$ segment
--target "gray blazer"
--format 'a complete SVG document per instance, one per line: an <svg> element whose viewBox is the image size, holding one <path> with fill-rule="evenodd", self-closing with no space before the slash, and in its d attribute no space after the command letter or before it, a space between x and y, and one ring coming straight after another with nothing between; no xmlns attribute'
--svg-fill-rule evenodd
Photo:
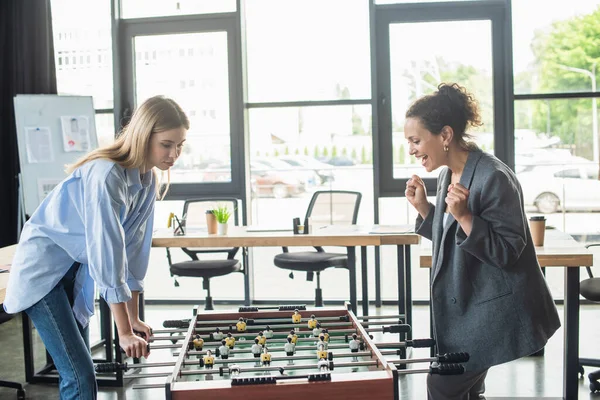
<svg viewBox="0 0 600 400"><path fill-rule="evenodd" d="M451 176L450 169L444 169L439 175L436 202L424 220L419 216L416 223L416 232L433 241L432 276L430 292L435 339L440 353L467 351L472 358L465 365L467 370L475 372L534 353L544 347L547 341L560 326L557 310L538 263L524 209L521 186L513 172L494 156L475 150L469 154L460 182L469 190L468 207L473 215L472 233L468 237L450 213L443 227L445 199Z"/></svg>

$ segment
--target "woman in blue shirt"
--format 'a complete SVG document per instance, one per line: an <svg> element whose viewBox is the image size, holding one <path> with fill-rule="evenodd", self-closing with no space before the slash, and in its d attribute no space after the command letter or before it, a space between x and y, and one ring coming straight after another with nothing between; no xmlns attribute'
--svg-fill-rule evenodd
<svg viewBox="0 0 600 400"><path fill-rule="evenodd" d="M117 327L120 345L129 357L148 357L147 342L152 333L151 328L138 317L138 299L147 269L151 244L155 199L161 195L154 168L168 172L179 156L189 128L189 120L178 104L168 98L156 96L142 103L114 143L91 152L69 168L70 175L47 196L24 226L12 265L4 307L7 313L26 312L36 327L59 372L61 399L95 399L97 391L93 363L89 350L88 322L94 311L94 283L110 307ZM140 332L144 338L133 333Z"/></svg>

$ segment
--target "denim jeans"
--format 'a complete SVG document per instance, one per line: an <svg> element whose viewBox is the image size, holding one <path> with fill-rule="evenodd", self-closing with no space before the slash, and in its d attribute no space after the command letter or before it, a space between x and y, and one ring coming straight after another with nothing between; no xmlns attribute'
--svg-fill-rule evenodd
<svg viewBox="0 0 600 400"><path fill-rule="evenodd" d="M74 399L85 400L96 399L97 393L97 387L93 363L89 348L89 336L88 327L82 327L76 320L72 311L73 295L73 287L79 264L75 263L61 280L45 297L25 311L35 326L46 348L53 360L60 377L59 382L60 396L61 400L69 400Z"/></svg>

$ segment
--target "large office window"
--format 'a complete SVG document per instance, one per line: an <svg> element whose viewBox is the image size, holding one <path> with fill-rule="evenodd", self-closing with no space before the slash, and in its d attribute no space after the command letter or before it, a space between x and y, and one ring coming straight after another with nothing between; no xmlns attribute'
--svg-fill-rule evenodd
<svg viewBox="0 0 600 400"><path fill-rule="evenodd" d="M567 232L582 242L598 241L597 227L600 222L600 183L598 173L600 165L598 135L597 80L597 64L600 59L600 38L597 33L600 29L600 2L596 0L573 0L567 8L563 3L546 2L539 0L513 0L513 49L515 104L515 169L523 188L525 205L529 214L544 214L548 220L547 224ZM563 293L562 272L547 269L547 277L554 296L561 298ZM535 12L536 18L531 18L531 12Z"/></svg>
<svg viewBox="0 0 600 400"><path fill-rule="evenodd" d="M97 1L83 2L76 0L51 0L52 19L58 94L71 95L85 95L93 97L94 107L97 111L96 122L99 144L103 145L112 141L115 134L114 123L112 118L113 100L112 43L111 34L111 5L109 1Z"/></svg>
<svg viewBox="0 0 600 400"><path fill-rule="evenodd" d="M250 0L245 2L247 78L247 95L250 179L252 196L251 207L252 224L261 226L290 228L294 217L304 218L310 199L315 191L332 189L360 191L363 196L358 218L361 223L373 222L373 190L369 24L369 0L300 1ZM307 281L305 274L298 273L294 280L288 279L289 271L274 268L273 258L282 248L266 248L253 250L256 298L263 300L287 298L300 300L313 297L315 282ZM323 273L321 283L328 299L348 299L348 285L338 283L348 280L347 270L331 269ZM346 252L343 247L329 251Z"/></svg>

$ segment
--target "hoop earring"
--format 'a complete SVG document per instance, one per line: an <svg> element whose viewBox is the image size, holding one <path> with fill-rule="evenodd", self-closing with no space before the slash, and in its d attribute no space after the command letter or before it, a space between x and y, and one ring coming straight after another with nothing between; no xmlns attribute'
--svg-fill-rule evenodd
<svg viewBox="0 0 600 400"><path fill-rule="evenodd" d="M448 152L449 150L449 149L448 145L444 145L443 150L445 151L443 152Z"/></svg>

